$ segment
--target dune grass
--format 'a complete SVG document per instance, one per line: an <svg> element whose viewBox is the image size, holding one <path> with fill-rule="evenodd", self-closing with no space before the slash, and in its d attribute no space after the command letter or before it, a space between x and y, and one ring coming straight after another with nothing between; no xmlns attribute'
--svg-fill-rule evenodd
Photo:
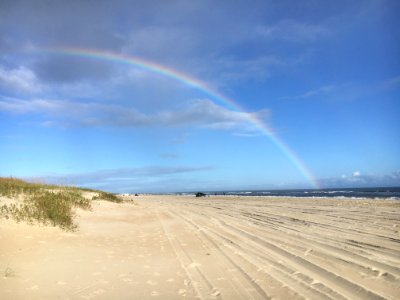
<svg viewBox="0 0 400 300"><path fill-rule="evenodd" d="M118 203L122 202L122 199L118 198L116 195L109 193L101 191L95 191L98 192L98 195L93 197L92 200L104 200Z"/></svg>
<svg viewBox="0 0 400 300"><path fill-rule="evenodd" d="M26 182L22 180L13 178L0 178L0 195L10 198L21 198L22 200L9 205L4 205L0 206L0 217L8 218L12 218L18 221L24 221L32 224L37 223L48 225L57 226L66 230L74 230L78 227L74 222L75 209L79 208L87 210L91 208L91 200L103 200L115 202L123 201L113 194L101 191L60 186L31 183ZM95 196L90 199L84 197L82 192L94 192Z"/></svg>

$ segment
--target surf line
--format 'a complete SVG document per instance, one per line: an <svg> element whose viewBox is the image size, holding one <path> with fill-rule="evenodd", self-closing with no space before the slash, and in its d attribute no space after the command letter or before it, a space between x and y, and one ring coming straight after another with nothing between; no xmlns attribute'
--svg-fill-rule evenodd
<svg viewBox="0 0 400 300"><path fill-rule="evenodd" d="M239 104L206 84L206 83L181 72L165 66L136 56L120 54L106 51L84 48L77 48L64 47L60 48L40 49L46 53L79 57L135 66L145 70L159 74L175 80L204 93L212 98L237 111L246 112L241 108ZM314 176L297 154L261 120L254 114L247 114L249 121L255 125L261 132L273 142L276 146L295 166L307 180L313 188L319 188L318 182Z"/></svg>

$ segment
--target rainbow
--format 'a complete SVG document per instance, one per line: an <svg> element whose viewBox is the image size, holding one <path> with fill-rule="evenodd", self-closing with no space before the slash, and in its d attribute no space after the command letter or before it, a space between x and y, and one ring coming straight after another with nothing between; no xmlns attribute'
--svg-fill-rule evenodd
<svg viewBox="0 0 400 300"><path fill-rule="evenodd" d="M98 50L81 48L58 48L44 49L44 53L57 54L94 59L135 66L167 77L175 80L200 91L211 97L214 100L218 101L232 109L243 112L246 111L240 105L201 81L186 74L154 62L149 61L139 57ZM319 188L318 182L307 167L293 150L281 139L262 121L253 114L249 114L249 121L256 125L264 135L268 137L297 168L307 180L313 188Z"/></svg>

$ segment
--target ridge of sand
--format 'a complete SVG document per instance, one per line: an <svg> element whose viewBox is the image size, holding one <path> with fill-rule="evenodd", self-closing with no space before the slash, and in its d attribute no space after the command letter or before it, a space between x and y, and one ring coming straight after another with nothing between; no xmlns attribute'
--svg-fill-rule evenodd
<svg viewBox="0 0 400 300"><path fill-rule="evenodd" d="M93 202L93 211L78 211L79 231L71 233L56 228L33 226L0 219L0 299L7 299L253 299L397 299L400 294L400 202L387 200L315 199L244 197L213 197L201 198L162 195L133 197L134 202L117 204L101 201Z"/></svg>

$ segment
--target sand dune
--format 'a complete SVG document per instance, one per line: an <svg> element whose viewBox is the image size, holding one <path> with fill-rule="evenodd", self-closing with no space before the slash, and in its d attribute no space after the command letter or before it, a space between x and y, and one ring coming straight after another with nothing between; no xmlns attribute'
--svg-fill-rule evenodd
<svg viewBox="0 0 400 300"><path fill-rule="evenodd" d="M79 231L71 233L54 228L17 224L9 220L0 220L0 299L243 299L398 299L400 294L400 201L375 200L213 197L202 198L169 196L142 196L132 198L135 202L119 204L99 201L94 204L93 211L80 211L78 217Z"/></svg>

